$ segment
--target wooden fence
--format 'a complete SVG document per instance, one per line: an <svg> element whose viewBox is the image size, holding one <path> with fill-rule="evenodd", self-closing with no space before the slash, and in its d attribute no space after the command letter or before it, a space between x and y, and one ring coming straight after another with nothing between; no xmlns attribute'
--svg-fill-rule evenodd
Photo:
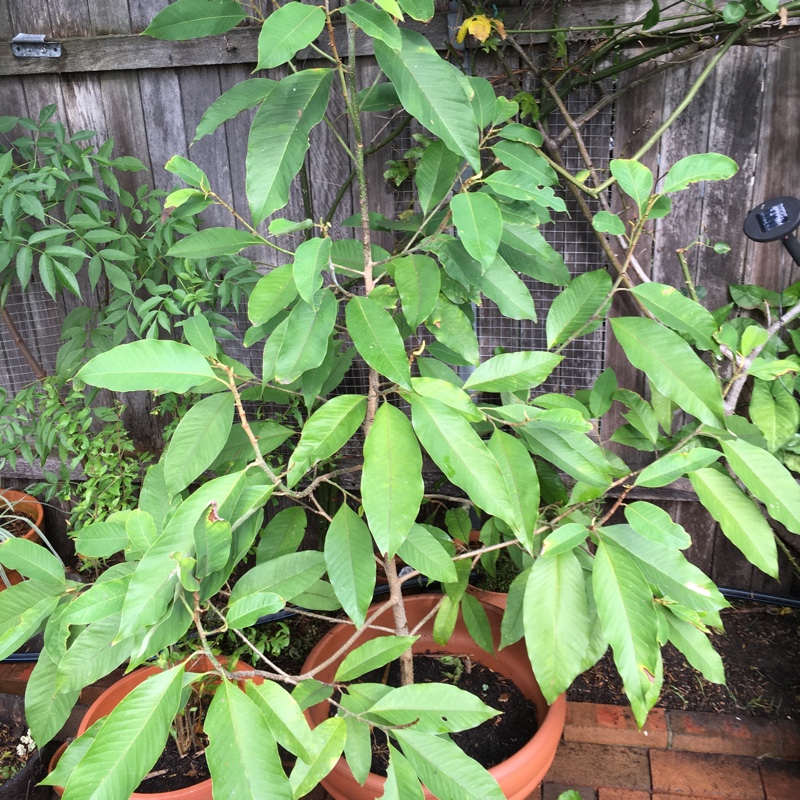
<svg viewBox="0 0 800 800"><path fill-rule="evenodd" d="M208 174L213 188L245 216L244 165L249 120L244 115L189 148L200 115L219 94L250 75L256 59L257 28L244 27L211 39L182 43L160 42L138 35L168 0L10 0L0 5L0 115L35 116L43 105L58 103L58 116L70 130L92 129L101 141L113 136L117 155L136 155L150 170L154 187L172 189L175 178L162 168L173 154L190 155ZM766 37L756 45L731 48L683 115L645 158L655 173L662 173L680 157L694 152L717 151L731 155L741 166L737 177L723 184L702 185L682 193L672 212L641 245L636 257L652 279L679 286L683 283L675 251L701 239L728 242L732 251L724 256L706 247L692 247L686 254L695 282L706 290L708 308L725 304L729 283L753 282L779 289L800 277L779 244L755 245L744 238L741 228L748 209L769 196L800 194L800 160L797 147L800 119L800 41L787 37L774 44ZM700 49L695 56L635 87L591 122L585 136L597 167L603 168L611 157L629 157L669 115L711 57ZM695 543L689 556L721 585L786 594L791 591L791 573L784 563L779 583L754 570L725 539L691 492L679 486L656 496L693 535ZM612 339L602 331L572 347L555 388L568 389L588 385L604 366L612 365L630 388L643 390L627 372ZM62 317L69 307L53 305L42 293L30 292L14 301L16 320L46 366L52 366ZM323 125L313 134L309 160L314 208L324 209L347 177L351 165L332 157L331 134ZM604 256L574 208L572 214L548 233L574 274L602 266ZM535 346L543 343L544 313L537 324L518 323L502 326L490 303L481 311L479 326L484 358L497 346ZM631 8L650 9L649 1L567 3L558 22L586 26L598 18L631 17ZM7 43L18 32L44 34L63 43L60 59L16 59ZM372 193L388 216L394 216L398 199L382 179L385 153L368 159ZM18 388L33 377L23 371L18 375L15 350L3 332L0 336L0 386ZM542 29L553 26L552 12L546 8L527 9L513 5L505 8L506 25ZM436 46L453 37L452 20L443 12L424 31ZM370 82L377 69L366 42L360 42L359 81ZM286 216L305 217L299 189L293 190ZM541 312L553 297L547 287L531 284ZM354 211L353 197L346 196L333 222L338 223ZM229 224L221 209L209 209L208 224ZM26 475L3 473L5 485L23 485ZM650 66L621 78L629 83L640 80ZM142 178L125 174L122 187L132 189ZM591 103L599 90L593 90L574 101ZM629 313L622 300L614 313ZM545 37L527 36L530 45Z"/></svg>

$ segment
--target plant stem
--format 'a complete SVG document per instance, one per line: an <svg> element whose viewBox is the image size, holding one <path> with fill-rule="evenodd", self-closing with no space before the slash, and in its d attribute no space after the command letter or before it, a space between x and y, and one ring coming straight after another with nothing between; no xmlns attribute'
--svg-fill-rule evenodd
<svg viewBox="0 0 800 800"><path fill-rule="evenodd" d="M37 380L42 380L46 378L48 374L47 372L29 349L25 340L15 325L4 304L0 306L0 316L14 343L20 353L31 368Z"/></svg>
<svg viewBox="0 0 800 800"><path fill-rule="evenodd" d="M395 558L383 558L384 567L390 592L390 597L394 603L392 609L395 626L395 636L409 636L408 624L402 594L402 585L397 572ZM399 658L401 677L401 685L410 685L414 683L413 656L411 650L407 649Z"/></svg>

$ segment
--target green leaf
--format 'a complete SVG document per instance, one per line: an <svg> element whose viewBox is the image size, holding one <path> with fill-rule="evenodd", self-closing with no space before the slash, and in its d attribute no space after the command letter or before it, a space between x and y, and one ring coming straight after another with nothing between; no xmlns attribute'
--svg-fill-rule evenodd
<svg viewBox="0 0 800 800"><path fill-rule="evenodd" d="M427 214L440 203L444 200L453 188L463 162L462 156L449 150L442 141L436 140L427 147L418 163L414 178L417 188L420 207L423 214Z"/></svg>
<svg viewBox="0 0 800 800"><path fill-rule="evenodd" d="M530 389L543 383L554 369L562 360L562 356L544 352L532 351L515 352L496 355L480 365L469 377L464 385L464 390L471 390L493 392L513 392Z"/></svg>
<svg viewBox="0 0 800 800"><path fill-rule="evenodd" d="M774 453L789 442L800 426L800 407L790 391L780 381L768 382L754 379L749 407L749 414L752 421L759 429L766 439L769 450Z"/></svg>
<svg viewBox="0 0 800 800"><path fill-rule="evenodd" d="M400 6L404 12L414 19L421 22L427 22L433 17L435 8L433 0L398 0Z"/></svg>
<svg viewBox="0 0 800 800"><path fill-rule="evenodd" d="M660 487L669 485L682 476L690 472L709 466L721 457L721 452L703 447L698 447L665 455L643 469L636 479L634 485L646 487Z"/></svg>
<svg viewBox="0 0 800 800"><path fill-rule="evenodd" d="M494 154L509 170L527 173L533 180L535 186L547 186L557 184L557 175L555 171L541 154L527 144L514 141L502 141L491 148Z"/></svg>
<svg viewBox="0 0 800 800"><path fill-rule="evenodd" d="M311 44L321 33L325 25L325 12L321 7L294 2L287 2L268 16L264 22L258 39L258 63L255 70L271 69L282 65L294 57L297 52Z"/></svg>
<svg viewBox="0 0 800 800"><path fill-rule="evenodd" d="M636 565L623 551L600 540L595 557L593 571L593 590L604 634L613 649L614 659L639 727L643 726L648 712L658 698L661 689L662 667L658 642L658 620L652 594L644 577Z"/></svg>
<svg viewBox="0 0 800 800"><path fill-rule="evenodd" d="M556 194L551 187L540 187L541 178L535 177L528 171L512 169L513 170L501 170L488 176L484 181L492 190L496 194L510 199L534 204L566 213L566 206L564 200Z"/></svg>
<svg viewBox="0 0 800 800"><path fill-rule="evenodd" d="M9 569L16 570L26 577L47 584L64 589L66 584L63 562L46 548L27 539L11 536L0 543L0 564Z"/></svg>
<svg viewBox="0 0 800 800"><path fill-rule="evenodd" d="M669 627L669 641L686 656L688 662L710 682L721 684L725 684L725 674L723 662L711 643L707 635L689 622L676 616L666 607L660 606L659 610L666 619Z"/></svg>
<svg viewBox="0 0 800 800"><path fill-rule="evenodd" d="M258 225L274 212L287 204L291 182L299 171L309 147L308 134L323 118L328 103L333 72L327 69L309 69L284 77L270 93L269 102L261 105L252 124L248 141L246 189L254 224ZM317 7L302 5L302 9L322 10Z"/></svg>
<svg viewBox="0 0 800 800"><path fill-rule="evenodd" d="M183 393L216 377L205 357L191 346L167 340L142 340L121 345L94 357L77 373L76 378L90 385L119 392L142 391L164 392L169 391Z"/></svg>
<svg viewBox="0 0 800 800"><path fill-rule="evenodd" d="M259 684L249 681L245 684L247 695L261 711L275 740L290 752L306 761L311 761L311 755L307 748L311 734L310 727L296 701L288 691L275 681L265 681Z"/></svg>
<svg viewBox="0 0 800 800"><path fill-rule="evenodd" d="M492 640L492 632L486 612L481 602L469 593L465 593L462 598L461 609L463 619L468 632L477 645L490 654L494 654L494 644Z"/></svg>
<svg viewBox="0 0 800 800"><path fill-rule="evenodd" d="M407 257L399 258L392 261L389 268L392 273L400 296L403 315L411 328L415 329L434 311L439 293L441 284L438 265L433 259L422 255L413 255Z"/></svg>
<svg viewBox="0 0 800 800"><path fill-rule="evenodd" d="M541 147L543 143L543 137L541 133L534 128L517 123L510 123L502 128L497 134L500 138L512 141L523 142L533 145L535 147Z"/></svg>
<svg viewBox="0 0 800 800"><path fill-rule="evenodd" d="M434 311L428 318L425 324L428 329L441 344L463 357L466 362L477 366L480 360L478 340L471 321L461 307L451 302L440 294Z"/></svg>
<svg viewBox="0 0 800 800"><path fill-rule="evenodd" d="M262 532L261 537L256 553L256 563L260 564L288 553L296 552L301 544L306 530L307 522L305 511L302 507L293 506L277 513Z"/></svg>
<svg viewBox="0 0 800 800"><path fill-rule="evenodd" d="M322 271L328 267L330 261L331 239L315 237L300 244L295 253L293 269L294 280L299 296L314 308L316 294L323 284Z"/></svg>
<svg viewBox="0 0 800 800"><path fill-rule="evenodd" d="M403 542L418 514L424 491L421 452L410 422L404 413L388 403L383 403L378 409L364 445L364 460L361 483L362 501L372 534L380 552L392 557Z"/></svg>
<svg viewBox="0 0 800 800"><path fill-rule="evenodd" d="M718 327L713 315L698 303L685 296L672 286L653 282L632 287L631 291L657 319L676 331L687 334L701 349L708 350L716 349L712 338Z"/></svg>
<svg viewBox="0 0 800 800"><path fill-rule="evenodd" d="M299 222L294 222L290 220L282 218L273 218L268 225L268 230L270 234L275 236L293 233L308 229L314 226L311 219L306 219Z"/></svg>
<svg viewBox="0 0 800 800"><path fill-rule="evenodd" d="M389 762L384 790L381 800L424 800L423 790L412 766L400 751L396 749L389 742Z"/></svg>
<svg viewBox="0 0 800 800"><path fill-rule="evenodd" d="M423 575L431 579L444 583L455 582L458 578L452 556L425 526L414 523L410 527L404 541L397 551L400 558Z"/></svg>
<svg viewBox="0 0 800 800"><path fill-rule="evenodd" d="M41 624L55 609L59 602L62 588L51 583L44 584L34 580L28 580L4 589L0 594L0 658L4 659L12 653L37 632Z"/></svg>
<svg viewBox="0 0 800 800"><path fill-rule="evenodd" d="M382 41L392 49L399 50L403 44L398 27L387 12L363 0L357 0L353 4L342 7L341 11L352 22L364 31L370 38Z"/></svg>
<svg viewBox="0 0 800 800"><path fill-rule="evenodd" d="M263 239L247 232L225 227L203 229L191 234L180 240L167 251L167 255L180 258L208 258L216 256L237 254L246 247L263 244Z"/></svg>
<svg viewBox="0 0 800 800"><path fill-rule="evenodd" d="M388 379L407 389L411 389L410 376L410 369L403 340L391 315L377 303L368 297L355 296L350 299L346 307L346 320L348 331L358 352L370 366Z"/></svg>
<svg viewBox="0 0 800 800"><path fill-rule="evenodd" d="M582 670L582 661L589 644L591 621L582 567L573 553L566 552L547 558L536 559L530 569L525 590L523 620L527 650L537 680L548 703L553 703L558 696L565 691Z"/></svg>
<svg viewBox="0 0 800 800"><path fill-rule="evenodd" d="M251 294L248 305L248 318L253 325L260 325L266 323L291 304L298 295L291 264L286 264L274 269L266 275L259 279Z"/></svg>
<svg viewBox="0 0 800 800"><path fill-rule="evenodd" d="M418 640L419 636L378 636L349 651L337 669L334 679L337 682L347 682L392 662L405 652Z"/></svg>
<svg viewBox="0 0 800 800"><path fill-rule="evenodd" d="M556 296L547 315L546 326L548 349L562 344L572 337L589 334L601 324L604 311L608 306L612 285L611 277L606 270L595 270L578 276L561 292Z"/></svg>
<svg viewBox="0 0 800 800"><path fill-rule="evenodd" d="M180 666L151 676L132 690L108 716L81 760L75 767L66 784L64 793L66 797L90 797L101 800L130 796L146 773L155 763L162 751L171 725L180 706L184 667Z"/></svg>
<svg viewBox="0 0 800 800"><path fill-rule="evenodd" d="M612 175L617 181L620 188L636 202L640 216L644 215L647 203L653 190L653 176L651 171L644 165L635 160L627 159L615 159L610 162L610 170Z"/></svg>
<svg viewBox="0 0 800 800"><path fill-rule="evenodd" d="M462 800L504 800L504 794L492 776L475 761L470 758L456 745L449 739L428 735L409 729L398 729L393 732L417 775L434 796Z"/></svg>
<svg viewBox="0 0 800 800"><path fill-rule="evenodd" d="M167 488L171 495L175 495L187 487L213 463L226 443L232 425L235 406L233 394L227 392L204 397L196 402L180 420L168 445L165 456L165 479Z"/></svg>
<svg viewBox="0 0 800 800"><path fill-rule="evenodd" d="M680 336L650 319L631 317L620 317L611 319L612 328L617 339L631 363L646 374L661 394L673 400L681 408L704 422L719 427L724 417L720 387L714 375Z"/></svg>
<svg viewBox="0 0 800 800"><path fill-rule="evenodd" d="M256 566L243 575L234 586L230 599L231 605L253 594L262 594L268 591L279 595L289 601L312 586L327 571L323 554L317 551L307 550L280 556Z"/></svg>
<svg viewBox="0 0 800 800"><path fill-rule="evenodd" d="M466 419L457 412L435 399L417 395L408 395L412 410L412 423L417 436L429 455L450 481L464 490L477 505L489 514L508 521L510 502L506 485L497 461Z"/></svg>
<svg viewBox="0 0 800 800"><path fill-rule="evenodd" d="M496 303L502 314L509 319L537 321L535 306L530 289L499 254L484 270L482 274L475 283L481 292Z"/></svg>
<svg viewBox="0 0 800 800"><path fill-rule="evenodd" d="M234 0L208 0L199 4L193 0L177 0L157 14L142 33L157 39L176 41L182 41L225 33L232 29L246 18L246 14L239 3Z"/></svg>
<svg viewBox="0 0 800 800"><path fill-rule="evenodd" d="M651 445L655 446L658 439L658 421L652 407L641 396L634 392L626 389L619 389L614 392L613 398L626 406L629 410L621 415L629 422L631 426L649 441Z"/></svg>
<svg viewBox="0 0 800 800"><path fill-rule="evenodd" d="M210 187L208 178L204 172L192 162L181 156L175 155L164 165L167 171L177 175L182 180L189 185L203 190L205 192L210 192Z"/></svg>
<svg viewBox="0 0 800 800"><path fill-rule="evenodd" d="M217 688L207 714L205 726L209 739L207 751L209 768L213 785L224 788L224 796L241 800L258 800L266 795L275 800L293 800L292 790L281 763L276 744L266 720L254 701L233 682L225 680Z"/></svg>
<svg viewBox="0 0 800 800"><path fill-rule="evenodd" d="M773 456L765 450L742 439L720 442L730 466L748 490L765 505L770 516L782 523L793 533L800 533L800 495L797 482L788 470Z"/></svg>
<svg viewBox="0 0 800 800"><path fill-rule="evenodd" d="M495 200L486 193L462 193L455 196L450 203L453 220L463 244L468 253L485 267L494 261L502 234L503 226L502 216Z"/></svg>
<svg viewBox="0 0 800 800"><path fill-rule="evenodd" d="M204 113L197 127L193 141L195 142L212 133L225 122L265 101L275 86L277 81L265 78L254 78L238 83L218 97L208 108Z"/></svg>
<svg viewBox="0 0 800 800"><path fill-rule="evenodd" d="M128 547L128 537L125 526L114 522L101 522L87 525L78 532L75 544L77 552L86 557L106 558Z"/></svg>
<svg viewBox="0 0 800 800"><path fill-rule="evenodd" d="M693 183L708 180L725 180L731 178L738 170L738 166L735 161L727 156L717 153L705 153L692 155L682 158L672 166L665 177L662 192L667 193L683 190Z"/></svg>
<svg viewBox="0 0 800 800"><path fill-rule="evenodd" d="M476 171L480 171L480 157L478 149L478 133L470 103L473 93L463 73L444 60L421 34L401 28L402 48L397 52L379 41L374 43L378 64L394 86L404 108L428 130L444 142L448 149L463 156ZM412 16L411 11L401 3L401 7ZM426 0L432 11L432 3Z"/></svg>
<svg viewBox="0 0 800 800"><path fill-rule="evenodd" d="M595 214L592 220L592 226L597 231L610 234L614 236L620 236L625 234L626 230L624 222L616 215L606 211L602 210Z"/></svg>
<svg viewBox="0 0 800 800"><path fill-rule="evenodd" d="M227 625L231 628L243 628L255 625L260 618L279 612L285 607L285 599L273 592L256 592L256 593L245 596L230 604L226 616Z"/></svg>
<svg viewBox="0 0 800 800"><path fill-rule="evenodd" d="M510 503L506 517L514 534L530 554L534 552L534 537L539 511L539 486L537 473L531 456L520 440L496 428L488 443L488 448L497 461L508 490L508 496Z"/></svg>
<svg viewBox="0 0 800 800"><path fill-rule="evenodd" d="M54 738L66 722L80 694L80 689L60 693L56 688L56 665L48 653L47 649L43 648L25 687L25 720L37 745L40 749Z"/></svg>
<svg viewBox="0 0 800 800"><path fill-rule="evenodd" d="M686 549L691 545L692 539L682 526L674 522L668 512L661 508L648 502L638 501L627 505L624 510L626 520L636 532L645 537L671 548Z"/></svg>
<svg viewBox="0 0 800 800"><path fill-rule="evenodd" d="M373 556L372 539L368 528L359 516L344 502L334 516L326 534L324 544L324 554L329 578L337 597L345 611L357 627L361 627L365 621L367 610L372 601L376 577L376 566Z"/></svg>
<svg viewBox="0 0 800 800"><path fill-rule="evenodd" d="M366 397L358 395L340 395L330 399L310 416L304 427L299 441L289 460L287 478L287 484L292 488L312 466L334 454L348 441L362 423L366 412Z"/></svg>
<svg viewBox="0 0 800 800"><path fill-rule="evenodd" d="M346 733L346 723L342 717L333 717L325 720L314 728L310 735L309 748L312 759L308 762L297 760L289 778L294 798L306 796L333 768L338 761L344 748Z"/></svg>
<svg viewBox="0 0 800 800"><path fill-rule="evenodd" d="M467 393L452 383L442 378L430 377L422 377L420 378L412 378L412 385L416 393L424 396L431 397L456 410L471 422L480 422L484 420L484 416ZM422 361L432 361L432 359L422 359Z"/></svg>
<svg viewBox="0 0 800 800"><path fill-rule="evenodd" d="M319 366L324 359L328 348L328 341L334 327L338 308L338 304L333 292L328 289L321 289L316 303L317 310L305 302L299 302L292 311L287 319L283 340L275 358L274 378L278 383L291 384L305 372ZM263 377L266 381L270 377L265 373Z"/></svg>
<svg viewBox="0 0 800 800"><path fill-rule="evenodd" d="M585 525L577 523L568 523L557 528L545 538L540 555L544 557L561 555L572 550L583 543L589 535L589 532Z"/></svg>
<svg viewBox="0 0 800 800"><path fill-rule="evenodd" d="M183 331L189 345L197 349L200 353L208 358L216 358L218 349L216 340L212 329L209 323L205 317L197 314L186 320L183 325Z"/></svg>

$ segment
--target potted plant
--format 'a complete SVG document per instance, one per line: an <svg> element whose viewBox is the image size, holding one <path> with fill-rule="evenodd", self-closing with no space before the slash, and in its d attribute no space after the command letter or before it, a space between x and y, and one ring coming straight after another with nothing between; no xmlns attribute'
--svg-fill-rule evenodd
<svg viewBox="0 0 800 800"><path fill-rule="evenodd" d="M207 724L212 776L230 797L300 797L325 778L343 754L356 781L369 780L370 729L380 728L391 740L386 796L418 798L423 784L444 800L472 795L500 800L504 793L490 774L455 745L448 735L497 715L479 700L451 686L446 713L431 701L430 687L414 681L413 645L427 635L441 648L462 623L474 641L469 656L523 646L551 715L570 682L610 647L640 725L661 691L661 645L672 641L709 680L723 680L722 666L706 635L726 603L713 582L683 556L691 536L654 504L629 500L634 487L662 487L687 474L724 531L754 564L774 576L778 558L767 515L800 533L798 485L730 401L754 368L765 378L789 368L734 325L727 328L695 298L636 277L635 252L651 220L668 214L672 198L696 181L730 178L737 166L721 154L690 155L669 166L658 180L638 159L615 159L608 175L571 175L554 158L540 129L516 121L519 105L496 94L487 80L463 75L398 18L432 16L433 4L403 2L344 6L341 10L289 1L263 22L258 68L281 67L328 30L330 47L318 52L327 65L244 82L227 92L207 110L197 132L204 136L238 112L256 108L246 159L251 220L189 234L169 250L175 256L231 254L258 243L290 259L261 278L249 299L247 345L261 349L261 375L223 355L209 323L195 315L182 327L187 342L141 340L98 354L77 373L76 382L113 390L187 393L189 405L160 460L146 472L138 505L80 530L77 549L88 556L125 555L90 586L38 573L36 601L13 586L0 599L0 643L45 628L45 648L28 686L28 718L37 740L48 741L83 687L125 662L132 669L194 629L198 651L206 652L209 629L240 629L289 603L314 613L341 611L353 632L326 661L292 676L260 652L248 672L216 669L229 700ZM353 237L331 236L330 217L263 222L287 206L291 181L303 169L309 133L325 119L352 164L358 205ZM391 220L373 209L364 158L381 143L364 139L363 115L399 107L433 135L415 165L415 213ZM604 323L615 294L632 295L643 315L613 317L609 326L632 366L648 378L649 399L620 386L610 369L580 396L536 395L567 344ZM572 280L539 228L565 205L555 190L560 177L578 194L602 201L613 186L628 209L627 221L605 209L592 219L616 275L601 268ZM105 761L97 744L73 765L65 800L92 796L85 782L100 774L134 787L149 766L155 720L171 719L180 681L172 675L142 699L141 711L122 710L130 758ZM563 286L547 317L548 349L481 356L472 307L488 296L512 319L533 319L536 311L519 271ZM432 463L458 491L460 504L479 509L498 531L477 550L458 549L448 532L418 518L422 500L441 496L425 465ZM490 631L498 616L465 592L472 564L489 552L514 546L528 559L511 586L497 641ZM174 39L225 31L245 17L237 2L180 0L160 13L146 33ZM219 200L199 166L177 156L166 166L188 185L168 195L165 207L186 214ZM425 634L406 604L402 588L419 572L443 584ZM384 80L368 87L355 85L356 27L368 35ZM634 470L606 446L609 439L653 452L653 464ZM400 687L348 682L397 659L401 665ZM626 407L624 426L597 441L597 423L616 401ZM321 701L338 711L311 729L301 711ZM265 679L256 696L229 690L230 682L251 675ZM377 561L386 575L390 596L372 610ZM341 384L355 353L363 363L361 388ZM341 134L327 110L335 96L345 110L349 133ZM277 409L282 424L254 417L250 403ZM280 767L276 742L298 757L289 775ZM391 253L374 240L389 229L399 237ZM263 519L277 498L288 507ZM690 420L676 430L676 409ZM324 670L342 658L332 680ZM392 619L374 634L381 613ZM398 557L412 569L398 575Z"/></svg>

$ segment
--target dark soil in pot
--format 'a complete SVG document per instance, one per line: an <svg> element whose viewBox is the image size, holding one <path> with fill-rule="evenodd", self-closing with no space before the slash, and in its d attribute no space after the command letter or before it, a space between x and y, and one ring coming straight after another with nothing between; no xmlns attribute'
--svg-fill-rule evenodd
<svg viewBox="0 0 800 800"><path fill-rule="evenodd" d="M450 683L476 696L488 705L503 713L474 728L451 734L452 740L469 756L488 769L509 758L534 736L537 729L537 711L535 705L523 695L511 681L468 657L442 656L435 654L416 654L414 658L414 683ZM386 775L388 764L388 750L385 733L375 730L373 734L373 757L371 771L382 776ZM399 661L367 673L355 682L385 683L395 687L400 685Z"/></svg>
<svg viewBox="0 0 800 800"><path fill-rule="evenodd" d="M148 793L169 792L185 788L206 780L210 779L210 772L207 765L204 749L188 753L184 756L180 755L174 739L170 737L162 754L150 772L136 789L137 793L147 794Z"/></svg>
<svg viewBox="0 0 800 800"><path fill-rule="evenodd" d="M722 657L727 679L727 686L709 683L687 663L683 655L670 645L664 648L664 688L657 706L670 709L699 711L800 720L800 611L786 607L749 603L734 603L734 607L721 611L725 632L712 634L712 643ZM628 705L609 651L595 667L579 677L568 691L568 700L575 701Z"/></svg>
<svg viewBox="0 0 800 800"><path fill-rule="evenodd" d="M29 750L27 746L28 729L24 715L24 698L12 695L1 694L0 699L0 800L48 800L50 795L49 787L36 787L36 783L46 775L46 763L56 746L50 744L43 755L39 749ZM19 756L17 750L18 746L23 755Z"/></svg>

